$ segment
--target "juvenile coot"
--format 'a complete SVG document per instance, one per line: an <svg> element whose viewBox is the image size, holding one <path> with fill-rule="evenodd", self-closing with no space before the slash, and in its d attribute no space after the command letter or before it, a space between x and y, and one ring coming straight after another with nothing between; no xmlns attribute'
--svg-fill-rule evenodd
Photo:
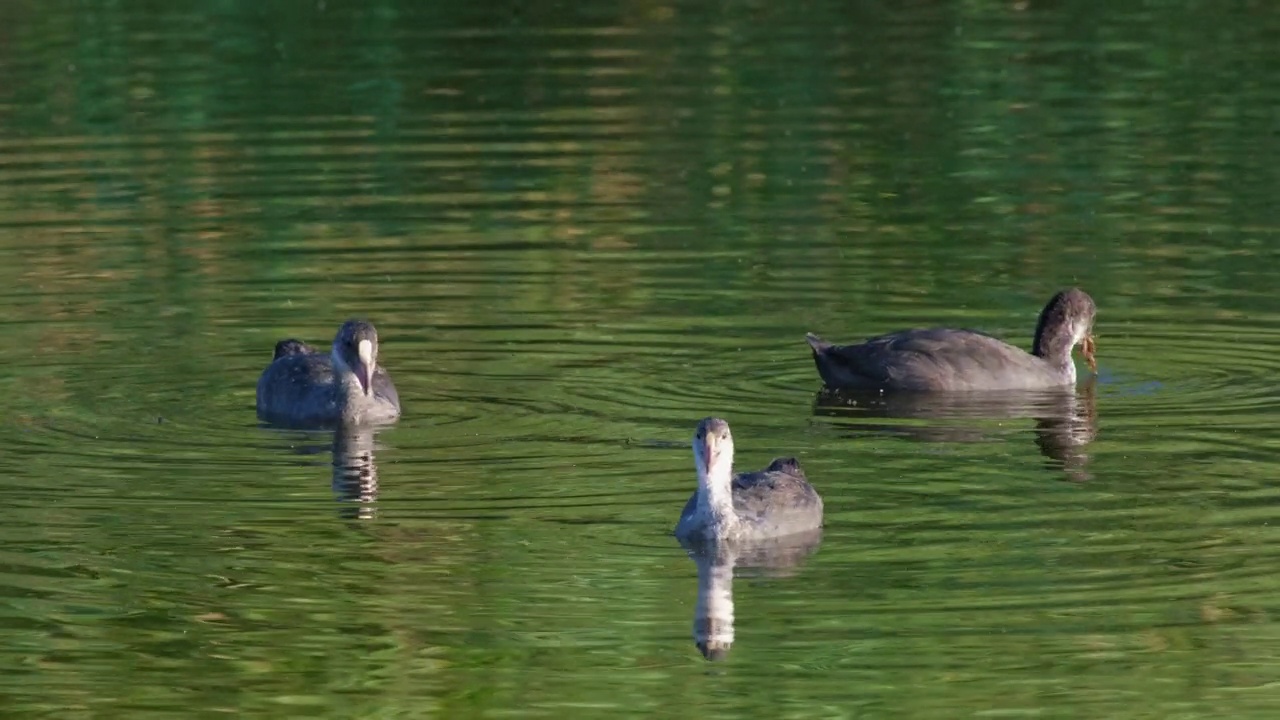
<svg viewBox="0 0 1280 720"><path fill-rule="evenodd" d="M1088 294L1074 287L1055 294L1040 314L1031 354L986 334L968 330L944 328L908 330L871 338L857 345L836 346L811 333L806 335L818 370L827 386L836 389L930 391L1031 390L1074 385L1077 375L1071 352L1078 344L1091 370L1096 373L1096 342L1091 334L1097 307Z"/></svg>
<svg viewBox="0 0 1280 720"><path fill-rule="evenodd" d="M377 332L372 324L361 320L348 320L339 330L327 355L300 341L289 338L276 343L273 361L262 373L257 386L257 411L260 418L273 423L298 427L309 427L392 422L400 416L400 404L395 386L385 369L377 364L378 350Z"/></svg>
<svg viewBox="0 0 1280 720"><path fill-rule="evenodd" d="M732 469L734 446L728 423L721 418L709 417L699 423L692 442L699 486L683 509L675 531L676 537L686 541L709 540L751 540L784 536L816 529L822 526L823 501L808 481L795 458L777 458L763 471L734 475Z"/></svg>

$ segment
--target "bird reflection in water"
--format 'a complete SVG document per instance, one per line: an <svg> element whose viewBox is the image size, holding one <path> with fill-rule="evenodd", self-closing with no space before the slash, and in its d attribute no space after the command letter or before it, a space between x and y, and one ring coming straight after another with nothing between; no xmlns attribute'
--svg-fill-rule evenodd
<svg viewBox="0 0 1280 720"><path fill-rule="evenodd" d="M279 434L279 438L288 452L294 455L313 458L331 452L332 489L339 503L339 516L348 519L370 519L376 516L376 502L378 495L378 473L375 458L375 430L365 427L340 427L331 434L312 431L301 433L294 431ZM307 460L306 466L313 467L319 463Z"/></svg>
<svg viewBox="0 0 1280 720"><path fill-rule="evenodd" d="M1007 420L1034 419L1034 441L1041 454L1073 481L1090 480L1088 445L1097 438L1096 381L1091 379L1075 389L1030 391L946 392L903 392L887 393L820 390L814 400L815 416L837 417L853 421L841 423L843 429L855 431L852 435L887 434L924 442L983 442L995 439L994 426ZM887 419L922 420L926 422L899 423L883 422Z"/></svg>
<svg viewBox="0 0 1280 720"><path fill-rule="evenodd" d="M821 543L822 531L818 529L787 536L762 540L710 541L681 543L697 566L698 583L693 626L693 638L696 646L707 660L718 661L726 658L734 641L735 608L733 598L733 583L735 575L774 577L786 577L794 574Z"/></svg>
<svg viewBox="0 0 1280 720"><path fill-rule="evenodd" d="M337 498L342 504L338 514L347 519L370 519L376 516L376 502L378 495L378 477L375 459L374 431L364 428L340 428L334 433L332 462L333 472L332 488Z"/></svg>

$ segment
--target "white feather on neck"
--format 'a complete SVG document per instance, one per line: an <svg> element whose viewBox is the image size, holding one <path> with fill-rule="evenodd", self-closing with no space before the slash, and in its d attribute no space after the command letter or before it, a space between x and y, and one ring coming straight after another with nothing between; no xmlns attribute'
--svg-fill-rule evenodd
<svg viewBox="0 0 1280 720"><path fill-rule="evenodd" d="M733 475L732 471L733 451L732 443L722 447L713 465L710 458L702 458L705 462L697 462L698 491L697 512L709 526L719 529L723 529L736 523L737 518L733 507L732 488Z"/></svg>

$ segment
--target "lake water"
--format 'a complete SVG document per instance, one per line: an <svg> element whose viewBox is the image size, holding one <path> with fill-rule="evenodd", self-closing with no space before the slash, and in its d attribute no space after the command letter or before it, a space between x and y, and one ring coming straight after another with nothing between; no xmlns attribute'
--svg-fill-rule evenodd
<svg viewBox="0 0 1280 720"><path fill-rule="evenodd" d="M1280 398L1280 262L1280 16L1266 3L1147 2L725 3L74 2L21 0L0 6L0 475L7 503L0 513L0 711L14 717L443 717L1272 718L1280 704ZM1097 299L1100 377L1060 402L1029 406L824 402L803 333L847 341L922 323L974 326L1028 347L1037 312L1056 288L1075 284ZM699 418L715 413L732 422L742 468L795 453L827 503L823 537L771 564L736 556L698 565L669 534L694 482L688 441ZM284 432L261 427L253 414L255 381L282 336L326 344L345 317L375 320L406 410L401 423L374 436ZM707 662L692 638L700 584L733 597L733 642L722 662Z"/></svg>

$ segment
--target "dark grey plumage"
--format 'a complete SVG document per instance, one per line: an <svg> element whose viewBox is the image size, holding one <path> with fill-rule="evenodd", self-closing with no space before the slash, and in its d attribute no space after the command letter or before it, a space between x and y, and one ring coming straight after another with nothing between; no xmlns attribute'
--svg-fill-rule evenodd
<svg viewBox="0 0 1280 720"><path fill-rule="evenodd" d="M287 355L303 354L307 354L316 352L313 348L302 341L290 338L277 342L274 352L273 359L274 360Z"/></svg>
<svg viewBox="0 0 1280 720"><path fill-rule="evenodd" d="M329 354L321 353L301 341L290 339L276 343L273 361L263 372L257 386L257 409L259 417L269 422L294 427L329 427L340 425L390 422L398 418L401 409L398 394L388 372L377 363L378 343L376 330L371 323L351 319L338 330Z"/></svg>
<svg viewBox="0 0 1280 720"><path fill-rule="evenodd" d="M856 345L836 346L811 333L806 335L817 368L827 387L860 390L948 391L1044 389L1075 384L1076 372L1071 352L1079 344L1086 360L1096 372L1095 342L1091 334L1097 307L1085 292L1073 288L1058 292L1043 309L1039 318L1031 354L986 334L970 330L942 328L908 330L874 337Z"/></svg>
<svg viewBox="0 0 1280 720"><path fill-rule="evenodd" d="M820 527L823 503L794 457L774 459L767 468L760 471L737 474L733 479L732 486L733 507L739 518L764 529L787 528L795 526ZM694 491L681 513L681 521L693 515L696 509L698 492ZM786 533L766 532L760 534L773 535ZM815 515L820 519L817 523L811 522Z"/></svg>

